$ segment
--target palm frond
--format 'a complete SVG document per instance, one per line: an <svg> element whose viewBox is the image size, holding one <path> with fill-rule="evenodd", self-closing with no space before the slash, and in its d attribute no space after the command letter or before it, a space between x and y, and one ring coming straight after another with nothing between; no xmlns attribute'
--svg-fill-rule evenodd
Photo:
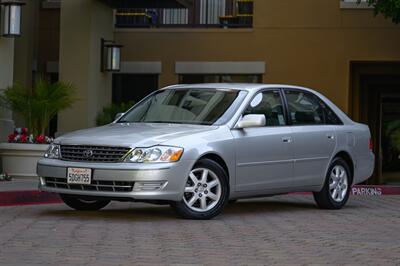
<svg viewBox="0 0 400 266"><path fill-rule="evenodd" d="M36 82L34 89L27 88L18 84L13 85L5 90L3 95L0 95L0 102L6 107L22 115L28 127L33 134L45 134L45 132L51 119L60 111L70 107L76 100L73 95L75 94L75 89L73 85L61 82L51 83L45 80L40 80Z"/></svg>

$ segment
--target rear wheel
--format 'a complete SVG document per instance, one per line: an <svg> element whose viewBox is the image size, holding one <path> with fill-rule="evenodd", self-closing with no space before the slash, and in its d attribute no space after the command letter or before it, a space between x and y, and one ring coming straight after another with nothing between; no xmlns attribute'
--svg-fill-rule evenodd
<svg viewBox="0 0 400 266"><path fill-rule="evenodd" d="M110 200L89 200L81 198L78 196L62 194L60 194L61 199L63 200L66 205L76 210L94 211L102 209L110 203Z"/></svg>
<svg viewBox="0 0 400 266"><path fill-rule="evenodd" d="M315 201L320 208L327 209L340 209L345 205L349 198L351 181L351 176L348 164L341 158L335 158L332 162L329 168L328 172L323 189L319 192L315 192L313 193Z"/></svg>
<svg viewBox="0 0 400 266"><path fill-rule="evenodd" d="M187 180L182 200L171 205L176 211L180 215L184 218L193 219L211 219L221 212L228 202L229 196L229 189L227 180L228 178L224 170L218 164L211 160L205 159L201 159L194 167L191 171Z"/></svg>

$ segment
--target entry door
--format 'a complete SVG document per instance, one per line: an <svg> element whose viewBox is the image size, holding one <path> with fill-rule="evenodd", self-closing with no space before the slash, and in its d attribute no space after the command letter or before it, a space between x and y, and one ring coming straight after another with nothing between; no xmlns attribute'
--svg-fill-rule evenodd
<svg viewBox="0 0 400 266"><path fill-rule="evenodd" d="M235 139L236 157L236 191L257 191L278 188L286 188L290 187L292 180L293 154L291 129L286 123L283 106L279 90L269 90L258 93L254 98L243 114L261 114L266 116L266 126L242 129L233 129L232 133Z"/></svg>
<svg viewBox="0 0 400 266"><path fill-rule="evenodd" d="M317 96L301 90L284 90L288 105L288 111L292 126L294 157L294 168L293 185L296 187L307 187L321 185L324 181L328 164L336 145L335 125L325 125L324 109L325 109L323 104Z"/></svg>
<svg viewBox="0 0 400 266"><path fill-rule="evenodd" d="M382 178L382 183L387 184L400 184L400 94L395 95L381 95L380 127L380 151Z"/></svg>
<svg viewBox="0 0 400 266"><path fill-rule="evenodd" d="M396 136L400 135L398 126L400 118L400 75L370 75L362 78L359 83L364 84L361 91L360 115L362 122L368 124L370 128L373 145L373 151L376 155L374 175L368 181L369 184L400 184L400 172L398 169L400 163L399 154L399 140Z"/></svg>

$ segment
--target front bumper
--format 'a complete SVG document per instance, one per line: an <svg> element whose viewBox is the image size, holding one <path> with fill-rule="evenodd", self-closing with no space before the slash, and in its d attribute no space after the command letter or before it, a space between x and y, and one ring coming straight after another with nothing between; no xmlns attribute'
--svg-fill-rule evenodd
<svg viewBox="0 0 400 266"><path fill-rule="evenodd" d="M42 158L37 165L37 173L40 178L39 189L42 191L64 194L82 195L86 196L120 198L130 198L134 200L146 200L150 201L155 200L178 201L182 199L185 183L188 175L195 161L181 161L174 163L156 163L152 164L138 163L96 163L74 162ZM90 190L86 190L86 186L72 186L66 185L67 167L75 167L88 168L92 169L92 186ZM133 183L132 190L126 191L116 191L111 184L122 184L125 182ZM99 186L95 186L95 184L105 184L104 188L110 183L108 191L99 190ZM58 181L51 184L46 182L49 180Z"/></svg>

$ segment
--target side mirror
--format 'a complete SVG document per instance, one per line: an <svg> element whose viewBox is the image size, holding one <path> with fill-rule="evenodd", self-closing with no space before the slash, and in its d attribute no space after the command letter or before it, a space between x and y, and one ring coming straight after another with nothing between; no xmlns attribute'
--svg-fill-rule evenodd
<svg viewBox="0 0 400 266"><path fill-rule="evenodd" d="M117 113L115 116L114 121L118 119L124 115L126 113Z"/></svg>
<svg viewBox="0 0 400 266"><path fill-rule="evenodd" d="M242 117L238 122L236 128L242 128L257 127L261 127L266 125L266 119L264 115L258 114L250 114Z"/></svg>

